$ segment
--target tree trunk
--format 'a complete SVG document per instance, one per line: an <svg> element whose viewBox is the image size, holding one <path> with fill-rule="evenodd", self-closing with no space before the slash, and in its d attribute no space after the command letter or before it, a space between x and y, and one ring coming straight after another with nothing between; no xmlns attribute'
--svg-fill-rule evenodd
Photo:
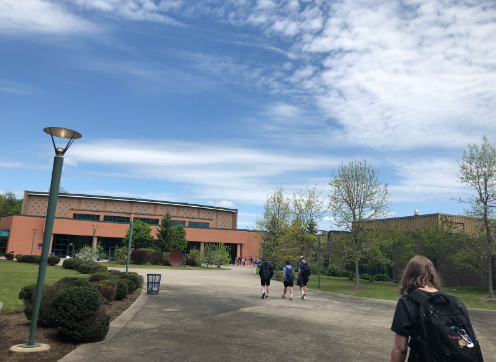
<svg viewBox="0 0 498 362"><path fill-rule="evenodd" d="M492 257L490 252L489 251L488 258L488 284L489 294L489 298L494 298L493 287L493 280L492 275L493 277L492 270Z"/></svg>
<svg viewBox="0 0 498 362"><path fill-rule="evenodd" d="M357 258L355 261L355 286L359 286L359 264Z"/></svg>

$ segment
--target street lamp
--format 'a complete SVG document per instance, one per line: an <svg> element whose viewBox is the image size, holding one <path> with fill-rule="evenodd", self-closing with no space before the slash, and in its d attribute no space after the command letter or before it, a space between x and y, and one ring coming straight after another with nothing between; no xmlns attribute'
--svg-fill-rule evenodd
<svg viewBox="0 0 498 362"><path fill-rule="evenodd" d="M128 242L128 250L126 268L126 274L128 274L129 264L131 252L131 246L133 230L133 214L131 214L130 219L129 239Z"/></svg>
<svg viewBox="0 0 498 362"><path fill-rule="evenodd" d="M320 289L320 277L321 271L320 273L321 265L320 255L321 247L321 235L325 232L327 232L324 230L317 230L318 234L317 236L318 238L317 260L318 264L318 276L317 280L318 284L317 288Z"/></svg>
<svg viewBox="0 0 498 362"><path fill-rule="evenodd" d="M33 238L32 242L31 255L33 255L33 251L35 239L35 237L37 229L33 229Z"/></svg>
<svg viewBox="0 0 498 362"><path fill-rule="evenodd" d="M93 256L95 240L96 229L98 228L98 225L92 225L93 230L93 234L92 245L91 250L90 261L93 261Z"/></svg>
<svg viewBox="0 0 498 362"><path fill-rule="evenodd" d="M57 127L46 127L43 131L51 136L55 152L49 196L42 247L36 290L29 340L28 343L12 347L11 350L30 348L37 348L40 350L45 350L49 348L48 345L36 344L34 342L43 289L52 234L58 196L63 164L63 156L74 141L82 137L80 133L69 129ZM64 148L57 148L54 140L54 136L59 138L70 139Z"/></svg>

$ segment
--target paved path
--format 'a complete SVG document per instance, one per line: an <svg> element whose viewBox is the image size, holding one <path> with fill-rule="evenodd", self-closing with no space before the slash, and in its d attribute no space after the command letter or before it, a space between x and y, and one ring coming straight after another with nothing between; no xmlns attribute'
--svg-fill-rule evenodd
<svg viewBox="0 0 498 362"><path fill-rule="evenodd" d="M111 331L105 341L82 346L64 358L63 362L90 361L214 361L317 361L388 361L394 336L390 329L396 302L340 295L310 290L306 301L300 300L298 287L295 300L281 299L282 283L272 284L269 299L261 300L259 280L251 267L237 267L229 271L216 270L208 271L152 270L136 269L140 274L155 273L162 274L161 289L159 295L152 296L142 295L133 306L113 323ZM495 311L473 311L475 327L485 356L485 361L495 361Z"/></svg>

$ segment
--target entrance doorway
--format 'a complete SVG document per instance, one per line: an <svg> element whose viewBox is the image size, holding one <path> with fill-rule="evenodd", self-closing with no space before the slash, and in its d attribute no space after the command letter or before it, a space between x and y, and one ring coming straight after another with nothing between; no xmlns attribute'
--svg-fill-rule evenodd
<svg viewBox="0 0 498 362"><path fill-rule="evenodd" d="M74 246L75 245L71 244L67 246L67 251L66 255L72 257L74 257Z"/></svg>

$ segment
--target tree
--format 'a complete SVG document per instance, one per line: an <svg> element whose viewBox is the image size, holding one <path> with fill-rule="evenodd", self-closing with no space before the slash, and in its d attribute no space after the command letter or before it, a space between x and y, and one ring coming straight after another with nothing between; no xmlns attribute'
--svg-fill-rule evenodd
<svg viewBox="0 0 498 362"><path fill-rule="evenodd" d="M20 213L19 206L19 201L21 201L20 205L22 210L22 198L21 200L17 200L15 195L14 193L10 191L6 191L3 195L0 195L0 217L6 215L8 215L16 213ZM19 212L15 211L19 210Z"/></svg>
<svg viewBox="0 0 498 362"><path fill-rule="evenodd" d="M173 228L171 218L171 216L168 212L162 219L156 233L156 239L154 242L154 248L161 252L168 252L174 249L172 248L173 236ZM182 250L184 249L179 249Z"/></svg>
<svg viewBox="0 0 498 362"><path fill-rule="evenodd" d="M182 251L186 249L187 247L188 242L186 238L186 232L185 228L181 225L177 225L172 228L172 243L171 245L172 249L170 250L178 250Z"/></svg>
<svg viewBox="0 0 498 362"><path fill-rule="evenodd" d="M314 235L316 234L316 230L318 223L324 216L323 201L321 198L321 193L316 193L316 185L311 188L307 187L307 192L300 191L293 194L292 203L292 209L295 219L299 220L301 227L304 231Z"/></svg>
<svg viewBox="0 0 498 362"><path fill-rule="evenodd" d="M408 229L400 229L396 227L391 229L384 229L382 232L383 241L380 246L380 252L386 257L386 261L393 269L393 278L400 276L404 267L415 254L413 243L414 239L409 234Z"/></svg>
<svg viewBox="0 0 498 362"><path fill-rule="evenodd" d="M359 287L359 260L370 253L372 248L379 247L377 238L372 238L371 225L367 225L367 221L387 216L389 211L389 195L387 183L383 185L378 179L379 173L371 168L366 162L352 161L346 165L342 163L337 170L332 173L333 178L329 183L332 189L330 196L330 202L329 206L337 226L350 233L340 234L337 239L335 250L344 260L349 262L354 261L355 265L355 285Z"/></svg>
<svg viewBox="0 0 498 362"><path fill-rule="evenodd" d="M203 252L201 254L200 259L202 264L206 264L208 268L209 265L218 263L218 260L221 265L228 265L231 259L230 254L230 246L223 243L215 243L211 242L205 244Z"/></svg>
<svg viewBox="0 0 498 362"><path fill-rule="evenodd" d="M133 222L132 247L136 249L148 248L152 246L154 239L151 233L152 230L149 225L139 220L135 219ZM129 230L128 230L123 241L125 245L128 245L129 235Z"/></svg>
<svg viewBox="0 0 498 362"><path fill-rule="evenodd" d="M489 298L493 298L492 262L495 255L496 241L495 243L496 227L496 148L489 143L487 137L483 136L483 142L481 145L475 144L468 144L469 149L468 152L464 150L461 162L457 160L460 170L459 182L474 192L474 195L465 199L459 198L458 201L470 204L470 209L466 210L467 215L480 219L481 225L474 231L475 235L482 235L482 237L467 239L478 242L476 247L480 247L479 240L485 240L484 257L486 263L482 265L487 274L489 294Z"/></svg>

